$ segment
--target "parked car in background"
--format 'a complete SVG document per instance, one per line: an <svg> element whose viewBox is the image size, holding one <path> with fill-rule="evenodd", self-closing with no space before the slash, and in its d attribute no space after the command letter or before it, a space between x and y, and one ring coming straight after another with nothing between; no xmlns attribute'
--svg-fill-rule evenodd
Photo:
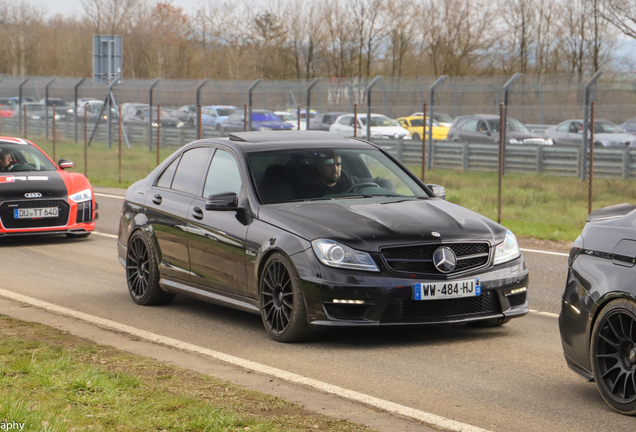
<svg viewBox="0 0 636 432"><path fill-rule="evenodd" d="M348 113L342 112L330 112L326 113L317 114L314 118L310 119L310 130L318 130L329 131L330 126L333 124L338 117Z"/></svg>
<svg viewBox="0 0 636 432"><path fill-rule="evenodd" d="M442 126L450 128L453 122L453 118L449 115L444 113L440 113L434 112L433 115L433 119L438 122L440 126ZM412 114L410 115L412 116L423 116L423 112L416 112Z"/></svg>
<svg viewBox="0 0 636 432"><path fill-rule="evenodd" d="M426 134L424 134L424 120L423 116L410 116L408 117L401 117L395 120L400 126L408 130L414 140L421 140L423 136L427 136L428 134L429 117L426 118ZM450 128L445 126L440 125L437 121L433 119L432 134L432 139L439 141L446 140Z"/></svg>
<svg viewBox="0 0 636 432"><path fill-rule="evenodd" d="M499 143L500 127L500 118L496 115L469 115L467 116L460 116L455 119L448 133L448 140L457 142L474 143L483 143L494 144ZM554 143L552 139L531 131L522 123L518 120L514 118L508 117L507 121L506 138L509 144L540 145L553 145Z"/></svg>
<svg viewBox="0 0 636 432"><path fill-rule="evenodd" d="M197 105L186 105L180 107L177 109L171 111L171 116L175 117L184 122L186 126L192 126L196 124L197 118Z"/></svg>
<svg viewBox="0 0 636 432"><path fill-rule="evenodd" d="M139 108L134 112L129 109L127 115L122 115L122 122L124 126L148 126L150 111L148 105ZM182 128L186 124L179 119L170 115L170 113L162 110L161 115L161 126L171 128ZM158 108L152 108L152 127L157 128L159 124L157 123L158 113Z"/></svg>
<svg viewBox="0 0 636 432"><path fill-rule="evenodd" d="M72 118L73 114L73 108L69 107L67 103L63 100L59 98L48 98L49 115L53 114L52 113L53 107L55 107L55 112L61 117L57 118L63 120ZM44 98L39 101L39 103L44 104L48 101ZM70 113L68 112L70 108Z"/></svg>
<svg viewBox="0 0 636 432"><path fill-rule="evenodd" d="M231 113L237 110L237 107L233 106L221 105L214 105L202 107L202 113L201 117L202 127L207 128L212 128L218 131L222 130L221 129L221 123L229 117Z"/></svg>
<svg viewBox="0 0 636 432"><path fill-rule="evenodd" d="M0 117L4 117L7 118L12 117L14 112L12 108L12 107L2 104L0 104Z"/></svg>
<svg viewBox="0 0 636 432"><path fill-rule="evenodd" d="M621 124L620 127L630 134L635 134L636 136L636 117L634 117Z"/></svg>
<svg viewBox="0 0 636 432"><path fill-rule="evenodd" d="M274 114L278 116L282 120L288 123L292 126L292 130L298 130L298 120L297 115L293 115L287 111L274 111ZM301 130L306 130L306 125L305 121L301 120Z"/></svg>
<svg viewBox="0 0 636 432"><path fill-rule="evenodd" d="M99 119L101 123L102 122L107 122L108 116L106 109L102 112L102 108L104 107L104 102L100 100L90 100L78 106L78 117L83 121L85 112L86 110L86 118L88 122L95 122ZM111 114L111 122L118 122L118 112L115 107L111 107L112 116ZM101 113L101 119L99 117Z"/></svg>
<svg viewBox="0 0 636 432"><path fill-rule="evenodd" d="M25 108L27 113L27 118L33 120L45 120L46 114L47 109L44 104L39 103L35 102L28 102L22 104L22 115L24 116ZM20 108L20 105L14 105L14 116L18 116L17 112ZM58 121L66 117L59 114L55 114L55 119ZM53 115L52 109L49 109L49 119L52 119Z"/></svg>
<svg viewBox="0 0 636 432"><path fill-rule="evenodd" d="M258 131L281 130L292 130L292 125L282 120L271 111L263 110L252 110L252 131ZM237 110L229 115L229 117L222 122L220 130L226 132L234 132L243 131L245 127L245 116L243 110Z"/></svg>
<svg viewBox="0 0 636 432"><path fill-rule="evenodd" d="M625 203L600 209L590 213L582 233L571 246L565 290L562 296L559 326L563 350L568 367L588 382L594 381L603 399L615 410L623 414L636 415L636 286L634 282L636 278L636 238L633 233L636 222L636 206Z"/></svg>
<svg viewBox="0 0 636 432"><path fill-rule="evenodd" d="M595 147L620 147L632 145L636 140L636 136L628 133L618 125L606 120L599 119L595 121L594 136L594 143ZM583 132L583 120L568 120L545 130L545 136L551 138L557 145L571 145L582 146L584 137Z"/></svg>
<svg viewBox="0 0 636 432"><path fill-rule="evenodd" d="M371 139L411 139L411 135L407 130L391 119L386 116L379 114L371 114L370 129ZM354 136L355 119L353 114L347 114L339 117L330 128L329 131L345 137L350 137ZM366 137L367 114L362 114L357 116L357 137Z"/></svg>
<svg viewBox="0 0 636 432"><path fill-rule="evenodd" d="M11 108L16 105L17 105L17 101L13 100L13 98L0 98L0 105L4 105Z"/></svg>

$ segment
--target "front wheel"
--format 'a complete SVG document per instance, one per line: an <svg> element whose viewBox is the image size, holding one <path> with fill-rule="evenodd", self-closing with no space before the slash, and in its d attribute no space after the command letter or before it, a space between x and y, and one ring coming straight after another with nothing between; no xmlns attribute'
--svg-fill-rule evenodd
<svg viewBox="0 0 636 432"><path fill-rule="evenodd" d="M593 374L599 391L604 400L615 410L625 415L636 415L636 306L631 300L619 299L611 302L602 310L596 322L592 333L590 354Z"/></svg>
<svg viewBox="0 0 636 432"><path fill-rule="evenodd" d="M133 300L140 305L163 305L171 303L175 295L162 290L159 285L159 272L157 262L156 254L151 243L141 231L136 231L130 238L126 255L126 274L128 289Z"/></svg>
<svg viewBox="0 0 636 432"><path fill-rule="evenodd" d="M315 333L309 324L303 294L300 287L300 279L292 263L282 254L277 252L271 255L264 266L259 282L261 315L265 329L273 340L286 343L303 341L312 338Z"/></svg>

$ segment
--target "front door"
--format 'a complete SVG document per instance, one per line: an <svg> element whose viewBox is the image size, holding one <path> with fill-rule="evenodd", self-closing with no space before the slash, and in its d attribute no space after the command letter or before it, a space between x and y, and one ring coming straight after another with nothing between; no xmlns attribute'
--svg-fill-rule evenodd
<svg viewBox="0 0 636 432"><path fill-rule="evenodd" d="M203 194L192 201L187 217L188 225L188 244L191 266L191 281L206 288L225 291L241 295L247 296L245 243L247 226L235 211L205 211L206 198L212 195L225 192L241 193L242 183L239 167L236 160L232 154L225 150L217 149L212 159L205 182Z"/></svg>

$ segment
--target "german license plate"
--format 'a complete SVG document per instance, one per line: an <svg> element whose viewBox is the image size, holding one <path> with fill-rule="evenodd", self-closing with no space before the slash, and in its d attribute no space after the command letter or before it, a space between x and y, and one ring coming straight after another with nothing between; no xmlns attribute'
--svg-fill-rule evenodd
<svg viewBox="0 0 636 432"><path fill-rule="evenodd" d="M59 207L51 207L49 208L32 208L14 209L14 219L24 219L47 218L53 218L58 217L59 213Z"/></svg>
<svg viewBox="0 0 636 432"><path fill-rule="evenodd" d="M479 279L468 279L468 280L440 282L430 283L426 282L416 283L413 286L413 300L433 300L481 296L481 288Z"/></svg>

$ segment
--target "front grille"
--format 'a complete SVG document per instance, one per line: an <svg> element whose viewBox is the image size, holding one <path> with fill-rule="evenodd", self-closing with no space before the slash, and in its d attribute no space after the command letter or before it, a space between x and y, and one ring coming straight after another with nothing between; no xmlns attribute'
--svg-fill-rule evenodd
<svg viewBox="0 0 636 432"><path fill-rule="evenodd" d="M335 319L350 320L362 320L364 315L367 311L369 306L365 305L347 304L342 304L324 303L325 310L330 317Z"/></svg>
<svg viewBox="0 0 636 432"><path fill-rule="evenodd" d="M527 296L527 292L511 295L507 297L511 307L519 306L525 304Z"/></svg>
<svg viewBox="0 0 636 432"><path fill-rule="evenodd" d="M452 319L473 317L483 315L489 315L502 312L497 292L485 291L479 296L453 299L416 301L411 299L394 299L387 304L382 320L383 322L392 321L416 321L421 322L434 321L438 321L442 318L448 318Z"/></svg>
<svg viewBox="0 0 636 432"><path fill-rule="evenodd" d="M458 259L456 269L449 274L451 274L487 265L489 258L489 252L490 248L488 243L451 243L447 244L430 244L410 246L390 247L381 248L381 253L388 267L392 270L397 272L416 273L441 274L435 267L432 261L432 257L435 250L443 245L453 250ZM466 257L479 254L483 256L462 259Z"/></svg>
<svg viewBox="0 0 636 432"><path fill-rule="evenodd" d="M30 200L28 201L20 201L4 202L0 207L0 216L3 226L8 229L38 228L43 227L54 227L67 225L69 216L69 206L67 202L63 200ZM46 207L59 207L59 214L57 218L27 219L14 219L14 209L19 208L43 208Z"/></svg>
<svg viewBox="0 0 636 432"><path fill-rule="evenodd" d="M77 210L76 223L90 222L92 218L92 200L89 201L78 203Z"/></svg>

